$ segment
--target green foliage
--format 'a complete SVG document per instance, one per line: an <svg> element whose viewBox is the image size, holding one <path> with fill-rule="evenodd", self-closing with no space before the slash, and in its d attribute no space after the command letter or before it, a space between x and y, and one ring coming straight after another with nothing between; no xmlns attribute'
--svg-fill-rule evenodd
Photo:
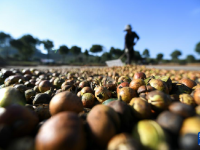
<svg viewBox="0 0 200 150"><path fill-rule="evenodd" d="M157 58L156 56L157 61L161 61L163 59L163 55L164 54L161 53L157 54Z"/></svg>
<svg viewBox="0 0 200 150"><path fill-rule="evenodd" d="M92 45L91 49L90 47L90 52L95 53L102 52L103 48L103 46L99 45Z"/></svg>
<svg viewBox="0 0 200 150"><path fill-rule="evenodd" d="M10 35L3 32L0 32L0 46L5 48L6 52L6 56L8 59L9 55L9 49L7 48L11 39L11 36Z"/></svg>
<svg viewBox="0 0 200 150"><path fill-rule="evenodd" d="M95 59L94 63L95 62L99 63L102 59L101 57L97 56L96 55Z"/></svg>
<svg viewBox="0 0 200 150"><path fill-rule="evenodd" d="M65 62L65 55L69 52L69 48L67 46L63 45L59 47L59 52L62 56L63 54L63 62Z"/></svg>
<svg viewBox="0 0 200 150"><path fill-rule="evenodd" d="M36 47L37 43L38 44L36 39L32 36L28 34L29 35L25 35L20 38L20 42L21 40L23 44L22 50L21 48L21 53L25 55L27 57L29 57L33 55L35 51Z"/></svg>
<svg viewBox="0 0 200 150"><path fill-rule="evenodd" d="M184 59L180 60L178 60L178 62L180 65L184 65L188 62Z"/></svg>
<svg viewBox="0 0 200 150"><path fill-rule="evenodd" d="M83 62L83 57L80 56L76 59L80 62Z"/></svg>
<svg viewBox="0 0 200 150"><path fill-rule="evenodd" d="M170 63L172 61L170 60L166 60L168 59L164 60L164 59L160 61L163 63Z"/></svg>
<svg viewBox="0 0 200 150"><path fill-rule="evenodd" d="M0 32L0 45L3 46L6 44L6 40L11 38L11 36L10 35L3 32Z"/></svg>
<svg viewBox="0 0 200 150"><path fill-rule="evenodd" d="M20 40L16 40L14 39L10 41L11 46L16 47L14 48L18 49L19 53L20 52L23 46L23 42L19 39Z"/></svg>
<svg viewBox="0 0 200 150"><path fill-rule="evenodd" d="M150 64L157 64L157 63L156 59L152 58L147 58L147 63Z"/></svg>
<svg viewBox="0 0 200 150"><path fill-rule="evenodd" d="M116 49L113 47L111 47L109 53L110 53L112 58L118 57L116 55Z"/></svg>
<svg viewBox="0 0 200 150"><path fill-rule="evenodd" d="M44 45L44 47L47 51L47 59L49 59L50 49L51 51L54 46L53 42L49 40L44 40L40 42Z"/></svg>
<svg viewBox="0 0 200 150"><path fill-rule="evenodd" d="M149 50L147 49L144 50L142 55L146 58L149 58L150 56Z"/></svg>
<svg viewBox="0 0 200 150"><path fill-rule="evenodd" d="M87 49L86 49L84 53L84 54L86 57L89 56L89 53Z"/></svg>
<svg viewBox="0 0 200 150"><path fill-rule="evenodd" d="M30 35L26 35L22 36L20 39L14 40L16 39L11 40L10 43L11 46L16 48L19 52L20 53L23 55L24 59L28 59L29 58L34 54L36 47L37 43L38 45L37 39L34 38Z"/></svg>
<svg viewBox="0 0 200 150"><path fill-rule="evenodd" d="M180 52L182 51L176 50L175 50L169 55L171 56L173 61L178 61L178 57L183 54Z"/></svg>
<svg viewBox="0 0 200 150"><path fill-rule="evenodd" d="M186 60L187 62L192 63L196 61L195 57L192 55L187 55Z"/></svg>
<svg viewBox="0 0 200 150"><path fill-rule="evenodd" d="M200 42L196 44L195 50L200 56Z"/></svg>
<svg viewBox="0 0 200 150"><path fill-rule="evenodd" d="M134 51L134 59L136 63L141 60L142 60L142 58L139 51Z"/></svg>
<svg viewBox="0 0 200 150"><path fill-rule="evenodd" d="M14 54L14 56L12 56L16 59L14 60L20 60L21 58L22 57L18 54Z"/></svg>
<svg viewBox="0 0 200 150"><path fill-rule="evenodd" d="M63 45L59 47L59 53L62 55L64 55L68 53L69 52L69 48L67 46Z"/></svg>
<svg viewBox="0 0 200 150"><path fill-rule="evenodd" d="M77 46L72 46L70 50L74 55L77 55L81 53L81 48Z"/></svg>
<svg viewBox="0 0 200 150"><path fill-rule="evenodd" d="M28 34L29 35L25 35L20 38L20 40L26 45L28 45L33 46L31 45L35 46L37 43L37 39L33 38L33 36L32 36Z"/></svg>
<svg viewBox="0 0 200 150"><path fill-rule="evenodd" d="M7 61L5 61L5 59L0 56L0 66L3 66L7 64ZM1 77L0 77L0 84L1 84ZM1 76L1 75L0 75Z"/></svg>
<svg viewBox="0 0 200 150"><path fill-rule="evenodd" d="M44 45L44 47L47 51L48 53L54 46L54 45L52 41L48 40L44 40L40 42Z"/></svg>
<svg viewBox="0 0 200 150"><path fill-rule="evenodd" d="M108 52L104 52L101 57L102 60L105 61L113 58L110 58L113 56Z"/></svg>
<svg viewBox="0 0 200 150"><path fill-rule="evenodd" d="M110 53L112 58L118 58L125 52L123 51L122 50L117 48L116 50L113 46L112 48L111 46L110 50L109 54Z"/></svg>

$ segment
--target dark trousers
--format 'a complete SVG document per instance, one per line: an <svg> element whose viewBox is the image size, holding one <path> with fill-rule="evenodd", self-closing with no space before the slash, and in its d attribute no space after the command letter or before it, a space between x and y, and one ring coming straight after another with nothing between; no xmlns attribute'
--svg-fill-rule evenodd
<svg viewBox="0 0 200 150"><path fill-rule="evenodd" d="M126 53L127 58L126 63L127 64L131 64L131 63L134 58L134 52L133 48L131 48L127 50L129 51Z"/></svg>

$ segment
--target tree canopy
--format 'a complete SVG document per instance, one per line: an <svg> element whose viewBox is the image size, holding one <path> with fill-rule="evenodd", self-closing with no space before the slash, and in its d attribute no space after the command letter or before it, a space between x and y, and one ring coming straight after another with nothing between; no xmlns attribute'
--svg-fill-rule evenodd
<svg viewBox="0 0 200 150"><path fill-rule="evenodd" d="M188 63L189 61L191 63L196 61L195 57L192 55L187 55L186 59Z"/></svg>
<svg viewBox="0 0 200 150"><path fill-rule="evenodd" d="M21 41L26 45L35 46L37 43L37 39L33 38L33 36L32 36L28 34L29 35L25 35L20 38Z"/></svg>
<svg viewBox="0 0 200 150"><path fill-rule="evenodd" d="M70 50L74 55L77 55L81 53L81 48L77 46L72 46Z"/></svg>
<svg viewBox="0 0 200 150"><path fill-rule="evenodd" d="M150 56L149 50L147 49L144 50L142 55L146 58L149 58Z"/></svg>
<svg viewBox="0 0 200 150"><path fill-rule="evenodd" d="M174 50L171 54L170 56L172 57L172 60L178 60L178 57L182 55L181 51L179 50Z"/></svg>
<svg viewBox="0 0 200 150"><path fill-rule="evenodd" d="M134 51L134 59L136 63L140 60L142 60L142 59L141 55L139 51Z"/></svg>
<svg viewBox="0 0 200 150"><path fill-rule="evenodd" d="M15 47L19 52L20 53L24 56L25 59L27 59L34 54L36 47L36 45L39 43L36 41L39 41L32 36L30 35L25 35L20 38L16 40L14 39L10 41L11 46Z"/></svg>
<svg viewBox="0 0 200 150"><path fill-rule="evenodd" d="M63 45L59 47L59 53L62 55L64 55L68 53L69 52L69 48L67 46Z"/></svg>
<svg viewBox="0 0 200 150"><path fill-rule="evenodd" d="M0 46L5 46L6 45L6 41L7 39L11 39L11 36L10 35L3 32L0 32Z"/></svg>
<svg viewBox="0 0 200 150"><path fill-rule="evenodd" d="M157 61L161 61L163 59L163 55L164 54L161 53L157 54L157 58L156 56Z"/></svg>
<svg viewBox="0 0 200 150"><path fill-rule="evenodd" d="M44 45L44 47L47 51L47 59L49 59L49 57L50 49L51 51L54 46L53 41L51 41L47 39L48 40L44 40L40 42Z"/></svg>
<svg viewBox="0 0 200 150"><path fill-rule="evenodd" d="M121 56L124 52L125 51L121 51L123 50L117 48L116 50L114 47L111 47L110 49L110 53L113 58L117 58Z"/></svg>
<svg viewBox="0 0 200 150"><path fill-rule="evenodd" d="M59 47L59 52L63 57L63 62L65 62L65 55L69 52L69 48L65 45L63 45Z"/></svg>
<svg viewBox="0 0 200 150"><path fill-rule="evenodd" d="M84 53L85 56L89 56L89 53L87 49L86 49Z"/></svg>
<svg viewBox="0 0 200 150"><path fill-rule="evenodd" d="M104 61L107 60L111 59L111 54L108 52L104 52L101 57L103 61L104 59Z"/></svg>
<svg viewBox="0 0 200 150"><path fill-rule="evenodd" d="M43 47L49 52L54 46L53 42L49 40L44 40L40 42L45 46Z"/></svg>
<svg viewBox="0 0 200 150"><path fill-rule="evenodd" d="M16 47L14 48L18 49L18 50L21 54L21 50L23 47L23 42L19 39L16 40L14 39L10 41L11 46Z"/></svg>
<svg viewBox="0 0 200 150"><path fill-rule="evenodd" d="M196 44L195 51L196 52L200 55L200 42Z"/></svg>
<svg viewBox="0 0 200 150"><path fill-rule="evenodd" d="M103 48L103 46L99 45L92 45L91 49L90 47L90 52L95 53L102 52Z"/></svg>

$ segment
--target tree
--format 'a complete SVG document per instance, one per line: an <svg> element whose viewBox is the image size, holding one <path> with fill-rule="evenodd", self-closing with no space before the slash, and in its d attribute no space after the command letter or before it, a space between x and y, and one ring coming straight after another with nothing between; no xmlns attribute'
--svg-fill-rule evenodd
<svg viewBox="0 0 200 150"><path fill-rule="evenodd" d="M110 49L110 53L112 58L118 58L125 52L123 51L122 50L117 48L116 50L114 47L111 47Z"/></svg>
<svg viewBox="0 0 200 150"><path fill-rule="evenodd" d="M81 52L81 48L77 46L72 46L70 50L74 55L79 55Z"/></svg>
<svg viewBox="0 0 200 150"><path fill-rule="evenodd" d="M11 39L11 36L10 35L3 32L0 32L0 46L6 46L6 43L8 39Z"/></svg>
<svg viewBox="0 0 200 150"><path fill-rule="evenodd" d="M21 41L26 45L35 46L37 44L38 40L34 38L32 37L34 36L27 34L29 35L25 35L20 38Z"/></svg>
<svg viewBox="0 0 200 150"><path fill-rule="evenodd" d="M195 50L200 56L200 42L196 44Z"/></svg>
<svg viewBox="0 0 200 150"><path fill-rule="evenodd" d="M36 46L38 43L37 39L35 39L32 35L28 34L23 36L20 38L20 42L21 40L23 44L23 47L21 51L22 51L23 55L24 55L28 58L34 54L36 47Z"/></svg>
<svg viewBox="0 0 200 150"><path fill-rule="evenodd" d="M144 50L142 55L146 58L149 58L150 56L149 51L150 50L146 49Z"/></svg>
<svg viewBox="0 0 200 150"><path fill-rule="evenodd" d="M61 46L60 46L58 50L59 50L59 52L63 57L63 62L65 62L65 55L69 52L69 48L67 46L63 45Z"/></svg>
<svg viewBox="0 0 200 150"><path fill-rule="evenodd" d="M180 52L182 51L176 50L175 50L169 55L173 58L171 59L176 62L177 60L178 62L178 57L183 54Z"/></svg>
<svg viewBox="0 0 200 150"><path fill-rule="evenodd" d="M10 35L3 32L0 32L0 46L5 47L7 46L7 42L8 44L11 39L11 36ZM9 49L6 49L6 56L8 59L9 53Z"/></svg>
<svg viewBox="0 0 200 150"><path fill-rule="evenodd" d="M163 55L164 54L160 53L156 55L158 56L156 58L159 63L163 58Z"/></svg>
<svg viewBox="0 0 200 150"><path fill-rule="evenodd" d="M14 39L10 41L11 46L16 48L19 52L19 53L23 53L21 51L24 45L22 41L19 39L16 40Z"/></svg>
<svg viewBox="0 0 200 150"><path fill-rule="evenodd" d="M107 60L111 59L111 57L112 57L110 53L106 52L104 53L103 53L101 57L103 61L104 59L104 61Z"/></svg>
<svg viewBox="0 0 200 150"><path fill-rule="evenodd" d="M34 54L36 47L37 44L39 44L38 41L38 39L35 39L33 36L28 34L29 35L25 35L20 38L16 40L14 39L10 41L11 46L15 47L19 52L20 53L21 53L24 59L28 59L29 58Z"/></svg>
<svg viewBox="0 0 200 150"><path fill-rule="evenodd" d="M142 59L141 55L139 51L134 51L134 60L136 63L140 60L142 60Z"/></svg>
<svg viewBox="0 0 200 150"><path fill-rule="evenodd" d="M95 59L98 64L101 60L101 57L97 56L96 57Z"/></svg>
<svg viewBox="0 0 200 150"><path fill-rule="evenodd" d="M99 45L92 45L91 49L90 47L90 52L95 53L102 52L103 48L103 46Z"/></svg>
<svg viewBox="0 0 200 150"><path fill-rule="evenodd" d="M44 45L44 47L47 51L47 59L49 59L49 57L50 49L51 51L54 46L53 42L49 40L44 40L40 42Z"/></svg>
<svg viewBox="0 0 200 150"><path fill-rule="evenodd" d="M196 61L195 57L192 55L187 55L186 59L188 63L189 62L192 63Z"/></svg>
<svg viewBox="0 0 200 150"><path fill-rule="evenodd" d="M84 53L84 54L86 57L89 56L89 53L87 49L86 49Z"/></svg>

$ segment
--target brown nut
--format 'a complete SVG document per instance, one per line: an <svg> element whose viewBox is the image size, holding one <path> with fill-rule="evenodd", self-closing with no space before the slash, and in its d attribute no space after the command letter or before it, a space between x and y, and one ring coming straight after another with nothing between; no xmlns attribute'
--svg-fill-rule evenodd
<svg viewBox="0 0 200 150"><path fill-rule="evenodd" d="M141 146L138 141L137 141L130 135L126 133L121 133L119 134L118 134L112 137L112 138L109 142L107 148L107 150L121 150L119 149L128 150L136 150L141 149Z"/></svg>
<svg viewBox="0 0 200 150"><path fill-rule="evenodd" d="M151 105L145 100L141 98L135 98L134 101L130 102L131 107L132 105L134 116L139 119L147 119L151 117Z"/></svg>
<svg viewBox="0 0 200 150"><path fill-rule="evenodd" d="M158 124L162 126L161 127L165 128L166 129L172 133L177 134L178 134L180 129L182 125L183 119L180 115L175 114L169 111L165 111L160 114L159 115L157 119Z"/></svg>
<svg viewBox="0 0 200 150"><path fill-rule="evenodd" d="M195 115L195 111L193 107L189 105L179 102L175 102L173 103L169 106L169 110L173 113L180 115L183 117L189 117Z"/></svg>
<svg viewBox="0 0 200 150"><path fill-rule="evenodd" d="M147 94L148 103L151 103L152 109L156 111L161 111L167 109L171 102L171 99L169 95L164 93L164 92L157 90L153 91L152 91Z"/></svg>

